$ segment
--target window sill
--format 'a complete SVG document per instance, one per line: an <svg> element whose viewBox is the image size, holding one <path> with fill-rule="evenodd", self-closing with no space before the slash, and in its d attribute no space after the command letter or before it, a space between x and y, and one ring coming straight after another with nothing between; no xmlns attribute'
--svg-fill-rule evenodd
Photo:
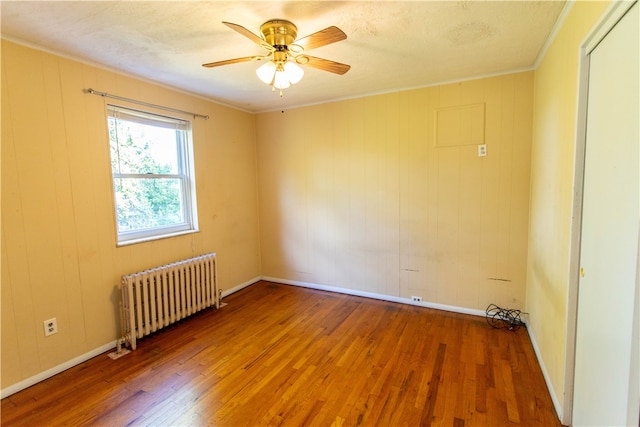
<svg viewBox="0 0 640 427"><path fill-rule="evenodd" d="M195 229L193 230L189 230L172 233L162 235L145 237L143 238L127 240L128 241L117 242L116 247L120 247L127 246L135 244L148 242L162 239L171 238L184 235L198 233L200 229Z"/></svg>

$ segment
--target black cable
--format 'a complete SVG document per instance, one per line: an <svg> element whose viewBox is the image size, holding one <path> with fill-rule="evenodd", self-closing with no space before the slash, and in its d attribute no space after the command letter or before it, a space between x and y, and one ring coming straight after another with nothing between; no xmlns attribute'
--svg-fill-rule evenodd
<svg viewBox="0 0 640 427"><path fill-rule="evenodd" d="M507 329L513 331L517 330L520 327L525 325L524 321L522 321L520 315L523 314L520 310L514 309L504 309L494 304L490 304L486 310L486 319L489 325L497 329Z"/></svg>

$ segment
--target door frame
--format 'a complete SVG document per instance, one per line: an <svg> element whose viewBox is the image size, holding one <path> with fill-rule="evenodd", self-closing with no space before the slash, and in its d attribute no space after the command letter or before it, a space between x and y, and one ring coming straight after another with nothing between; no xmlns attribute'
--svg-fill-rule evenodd
<svg viewBox="0 0 640 427"><path fill-rule="evenodd" d="M580 252L581 240L585 161L587 118L587 108L589 84L590 54L618 22L637 1L612 1L601 17L587 34L580 46L579 50L577 120L575 152L573 198L570 237L569 279L567 301L567 318L565 367L563 401L561 419L563 425L572 425L575 367L575 359L578 305L578 291L580 275Z"/></svg>

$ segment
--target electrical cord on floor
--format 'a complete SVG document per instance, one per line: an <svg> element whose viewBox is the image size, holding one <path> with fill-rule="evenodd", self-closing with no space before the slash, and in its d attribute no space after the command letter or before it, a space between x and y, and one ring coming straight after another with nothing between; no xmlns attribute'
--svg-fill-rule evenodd
<svg viewBox="0 0 640 427"><path fill-rule="evenodd" d="M515 309L504 309L494 304L490 304L486 310L486 319L489 325L497 329L506 329L514 331L525 325L524 321L520 317L521 314L527 314Z"/></svg>

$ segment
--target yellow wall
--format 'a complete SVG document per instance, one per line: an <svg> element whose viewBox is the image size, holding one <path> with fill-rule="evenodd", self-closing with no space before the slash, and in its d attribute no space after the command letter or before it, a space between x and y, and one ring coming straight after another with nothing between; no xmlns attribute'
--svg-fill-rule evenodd
<svg viewBox="0 0 640 427"><path fill-rule="evenodd" d="M119 336L118 320L119 280L121 275L206 252L218 252L220 286L228 289L260 276L254 116L148 83L4 41L2 45L2 299L2 389L110 343ZM211 120L193 119L194 150L200 233L117 248L116 243L104 98L83 93L88 87L130 98L209 115ZM43 320L57 317L59 334L44 338Z"/></svg>
<svg viewBox="0 0 640 427"><path fill-rule="evenodd" d="M560 30L535 73L534 96L534 110L531 176L531 205L527 277L527 310L530 314L530 333L535 337L541 357L556 396L561 399L566 385L564 380L567 332L567 298L570 269L570 246L572 213L576 130L579 47L591 28L606 8L608 2L579 2L575 3Z"/></svg>
<svg viewBox="0 0 640 427"><path fill-rule="evenodd" d="M526 268L533 83L533 71L496 77L257 115L258 166L263 276L404 298L414 295L433 303L484 311L489 303L524 309ZM456 135L455 120L444 120L436 130L435 112L444 108L478 105L485 111L484 136L489 156L478 158L475 138L460 140L472 145L436 146L436 131Z"/></svg>

